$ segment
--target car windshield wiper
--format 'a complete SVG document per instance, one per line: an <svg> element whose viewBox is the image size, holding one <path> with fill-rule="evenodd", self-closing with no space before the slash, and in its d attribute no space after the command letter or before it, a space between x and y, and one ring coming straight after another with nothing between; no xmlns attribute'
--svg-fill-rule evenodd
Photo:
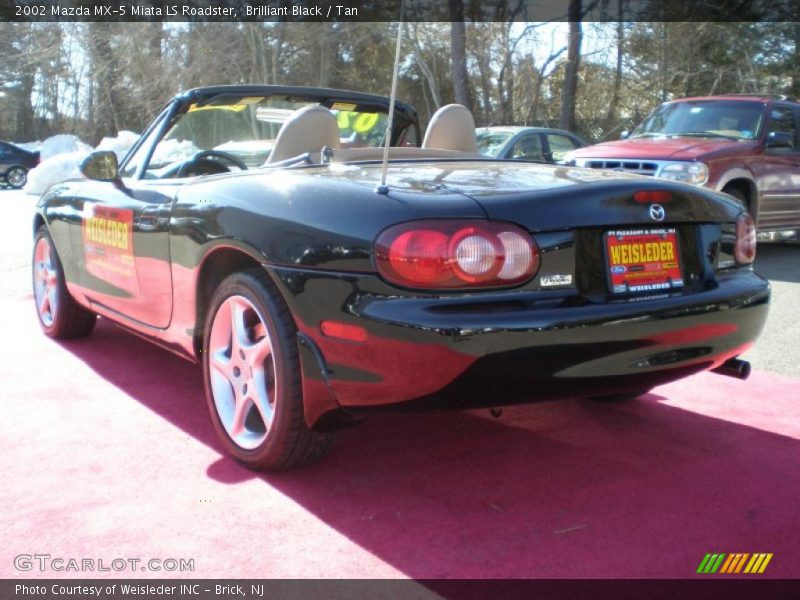
<svg viewBox="0 0 800 600"><path fill-rule="evenodd" d="M678 136L695 137L714 137L728 139L738 141L744 138L707 131L700 132L684 132L672 135Z"/></svg>
<svg viewBox="0 0 800 600"><path fill-rule="evenodd" d="M651 137L666 137L668 134L652 132L646 132L639 134L630 136L631 139Z"/></svg>

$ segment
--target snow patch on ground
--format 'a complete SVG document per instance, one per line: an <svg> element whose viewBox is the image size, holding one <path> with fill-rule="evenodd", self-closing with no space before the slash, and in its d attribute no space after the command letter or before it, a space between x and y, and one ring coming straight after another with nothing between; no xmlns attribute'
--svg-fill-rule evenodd
<svg viewBox="0 0 800 600"><path fill-rule="evenodd" d="M80 140L76 135L62 134L51 137L41 143L40 148L42 162L28 173L28 181L24 189L28 194L41 195L52 185L71 179L82 178L79 167L81 163L94 149ZM103 138L95 150L103 150L114 151L120 160L140 137L131 131L120 131L116 137Z"/></svg>

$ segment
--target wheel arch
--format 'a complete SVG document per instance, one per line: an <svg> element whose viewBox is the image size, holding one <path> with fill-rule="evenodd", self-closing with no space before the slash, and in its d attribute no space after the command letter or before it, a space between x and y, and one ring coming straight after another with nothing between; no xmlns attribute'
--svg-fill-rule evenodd
<svg viewBox="0 0 800 600"><path fill-rule="evenodd" d="M253 268L262 268L263 258L253 249L243 244L229 241L215 244L212 248L208 249L199 264L195 288L195 322L193 343L195 356L200 357L202 350L205 319L208 305L214 293L224 279L234 273Z"/></svg>
<svg viewBox="0 0 800 600"><path fill-rule="evenodd" d="M47 225L44 217L41 213L37 212L33 219L33 230L32 232L34 236L38 230L43 226Z"/></svg>
<svg viewBox="0 0 800 600"><path fill-rule="evenodd" d="M754 218L757 218L759 206L759 196L757 186L751 174L744 170L740 169L736 169L726 174L718 183L716 187L717 191L723 191L731 189L737 189L743 194L746 200L748 210Z"/></svg>

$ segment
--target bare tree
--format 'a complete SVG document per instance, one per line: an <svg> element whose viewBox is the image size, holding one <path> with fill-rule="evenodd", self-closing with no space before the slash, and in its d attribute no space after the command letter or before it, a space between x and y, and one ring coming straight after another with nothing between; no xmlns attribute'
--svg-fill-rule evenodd
<svg viewBox="0 0 800 600"><path fill-rule="evenodd" d="M562 88L559 125L562 129L575 130L575 110L582 38L582 0L570 0L568 11L569 28L568 45L568 51Z"/></svg>

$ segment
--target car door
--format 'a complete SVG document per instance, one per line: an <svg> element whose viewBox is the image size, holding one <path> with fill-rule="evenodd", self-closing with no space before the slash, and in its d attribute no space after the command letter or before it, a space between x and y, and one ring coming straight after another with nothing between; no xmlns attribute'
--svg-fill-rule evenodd
<svg viewBox="0 0 800 600"><path fill-rule="evenodd" d="M774 230L800 228L800 137L798 137L798 116L796 107L786 104L776 104L770 110L761 169L757 176L757 184L761 194L758 215L759 228Z"/></svg>
<svg viewBox="0 0 800 600"><path fill-rule="evenodd" d="M11 165L11 159L12 157L10 147L4 143L0 142L0 178L4 177L6 171Z"/></svg>
<svg viewBox="0 0 800 600"><path fill-rule="evenodd" d="M547 161L555 163L562 160L567 153L582 146L577 140L566 135L554 133L547 133L544 135L545 145L545 157Z"/></svg>
<svg viewBox="0 0 800 600"><path fill-rule="evenodd" d="M163 328L169 326L172 309L172 287L170 258L169 227L172 204L178 187L175 182L145 181L132 176L136 170L131 168L121 182L87 181L80 185L74 200L74 207L80 213L79 227L72 230L71 237L72 247L78 264L80 284L86 296L92 303L152 327ZM145 157L149 147L155 140L166 117L162 117L145 135L145 139L132 154Z"/></svg>
<svg viewBox="0 0 800 600"><path fill-rule="evenodd" d="M540 133L527 133L520 136L514 141L506 152L503 158L507 159L526 160L545 161L544 149Z"/></svg>

